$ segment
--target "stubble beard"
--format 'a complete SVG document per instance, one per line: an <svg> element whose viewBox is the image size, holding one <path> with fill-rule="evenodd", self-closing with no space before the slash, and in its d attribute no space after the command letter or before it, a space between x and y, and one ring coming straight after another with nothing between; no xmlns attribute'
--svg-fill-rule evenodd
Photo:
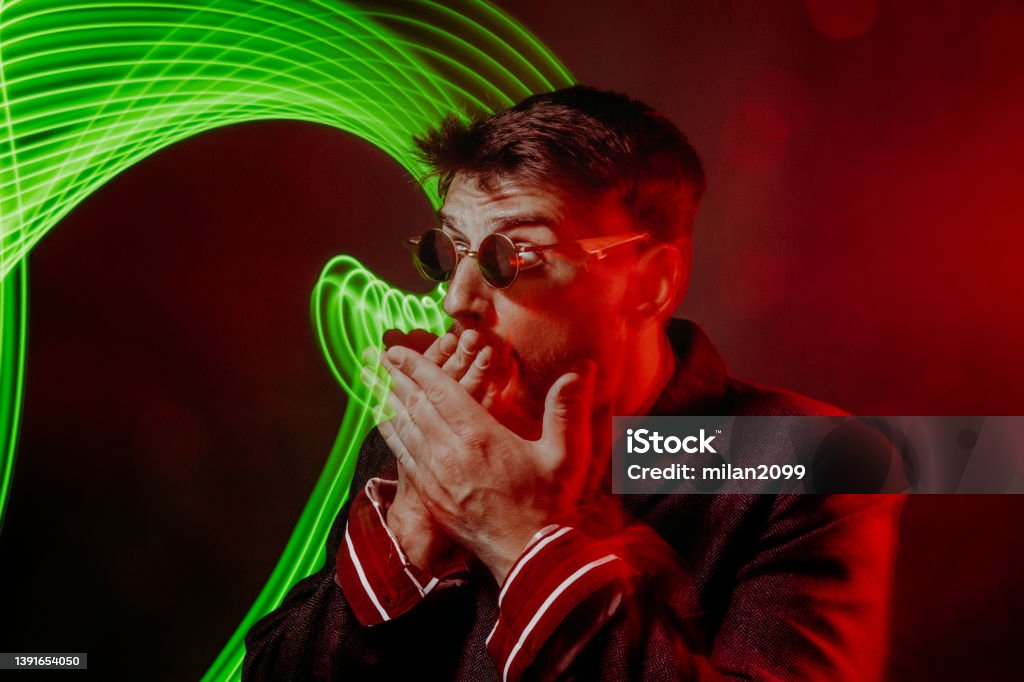
<svg viewBox="0 0 1024 682"><path fill-rule="evenodd" d="M528 346L517 348L490 329L474 327L483 339L482 344L494 346L497 357L508 364L505 370L510 376L509 382L502 394L501 409L509 415L518 415L540 423L543 417L545 401L550 388L558 378L575 368L581 356L579 344L572 343L573 339L568 339L561 347L538 350L534 347ZM457 322L448 330L458 336L468 328Z"/></svg>
<svg viewBox="0 0 1024 682"><path fill-rule="evenodd" d="M566 349L546 349L542 352L528 351L521 353L514 350L512 352L518 371L518 399L522 410L535 420L541 421L543 417L545 401L551 386L564 374L572 370L576 363L576 358Z"/></svg>

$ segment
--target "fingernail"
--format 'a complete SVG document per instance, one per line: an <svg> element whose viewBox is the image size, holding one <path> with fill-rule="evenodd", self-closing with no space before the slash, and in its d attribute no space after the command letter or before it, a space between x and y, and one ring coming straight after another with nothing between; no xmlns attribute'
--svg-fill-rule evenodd
<svg viewBox="0 0 1024 682"><path fill-rule="evenodd" d="M482 369L486 368L490 364L493 354L493 346L485 346L476 357L475 364Z"/></svg>
<svg viewBox="0 0 1024 682"><path fill-rule="evenodd" d="M479 334L473 330L466 330L463 334L460 340L460 343L465 353L472 353L475 349L479 340Z"/></svg>
<svg viewBox="0 0 1024 682"><path fill-rule="evenodd" d="M379 364L382 348L377 346L370 346L365 349L361 355L362 362L366 365L373 366Z"/></svg>
<svg viewBox="0 0 1024 682"><path fill-rule="evenodd" d="M377 377L375 373L367 367L364 366L360 369L359 374L360 381L366 386L371 388L377 383Z"/></svg>
<svg viewBox="0 0 1024 682"><path fill-rule="evenodd" d="M404 356L404 353L402 349L398 347L393 347L384 352L384 357L391 363L397 367L400 367Z"/></svg>
<svg viewBox="0 0 1024 682"><path fill-rule="evenodd" d="M444 335L441 342L441 350L448 355L454 353L458 345L458 338L453 334L449 332Z"/></svg>

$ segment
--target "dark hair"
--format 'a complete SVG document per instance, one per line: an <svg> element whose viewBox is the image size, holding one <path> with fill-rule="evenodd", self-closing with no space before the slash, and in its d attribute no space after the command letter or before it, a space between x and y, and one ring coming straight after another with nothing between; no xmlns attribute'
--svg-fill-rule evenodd
<svg viewBox="0 0 1024 682"><path fill-rule="evenodd" d="M584 86L575 86L532 96L510 108L489 116L465 119L454 115L415 141L432 176L438 176L438 192L444 197L454 176L461 172L471 176L487 190L496 178L510 177L530 183L552 183L567 190L587 192L594 196L616 191L638 228L667 243L690 235L698 206L705 190L705 174L697 153L673 123L647 105L625 95Z"/></svg>

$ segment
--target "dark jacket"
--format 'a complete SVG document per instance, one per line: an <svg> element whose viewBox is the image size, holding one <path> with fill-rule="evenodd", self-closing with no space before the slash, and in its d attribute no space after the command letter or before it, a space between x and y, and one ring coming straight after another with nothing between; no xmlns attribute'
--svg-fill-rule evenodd
<svg viewBox="0 0 1024 682"><path fill-rule="evenodd" d="M654 530L675 557L655 570L577 657L565 677L576 679L661 679L854 680L877 679L883 675L900 496L888 495L653 495L619 497L626 510ZM499 678L483 644L497 617L498 587L486 571L480 571L466 587L439 592L403 616L369 629L358 624L334 578L335 558L347 519L348 503L339 514L328 537L324 569L296 584L280 607L254 625L247 637L242 679L280 680L433 679L486 680ZM676 372L651 412L655 414L735 415L809 415L842 414L837 408L791 393L728 378L722 359L697 324L674 319L668 332L677 356ZM363 443L351 490L360 490L370 477L397 478L394 458L375 430Z"/></svg>

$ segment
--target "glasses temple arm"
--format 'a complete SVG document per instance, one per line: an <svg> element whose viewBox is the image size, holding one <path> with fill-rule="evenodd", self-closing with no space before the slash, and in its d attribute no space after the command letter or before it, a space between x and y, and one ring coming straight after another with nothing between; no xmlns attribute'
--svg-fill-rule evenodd
<svg viewBox="0 0 1024 682"><path fill-rule="evenodd" d="M628 236L624 238L620 236L606 237L600 237L580 240L577 242L584 251L600 260L606 257L611 250L618 247L644 240L650 237L650 233L642 233Z"/></svg>

